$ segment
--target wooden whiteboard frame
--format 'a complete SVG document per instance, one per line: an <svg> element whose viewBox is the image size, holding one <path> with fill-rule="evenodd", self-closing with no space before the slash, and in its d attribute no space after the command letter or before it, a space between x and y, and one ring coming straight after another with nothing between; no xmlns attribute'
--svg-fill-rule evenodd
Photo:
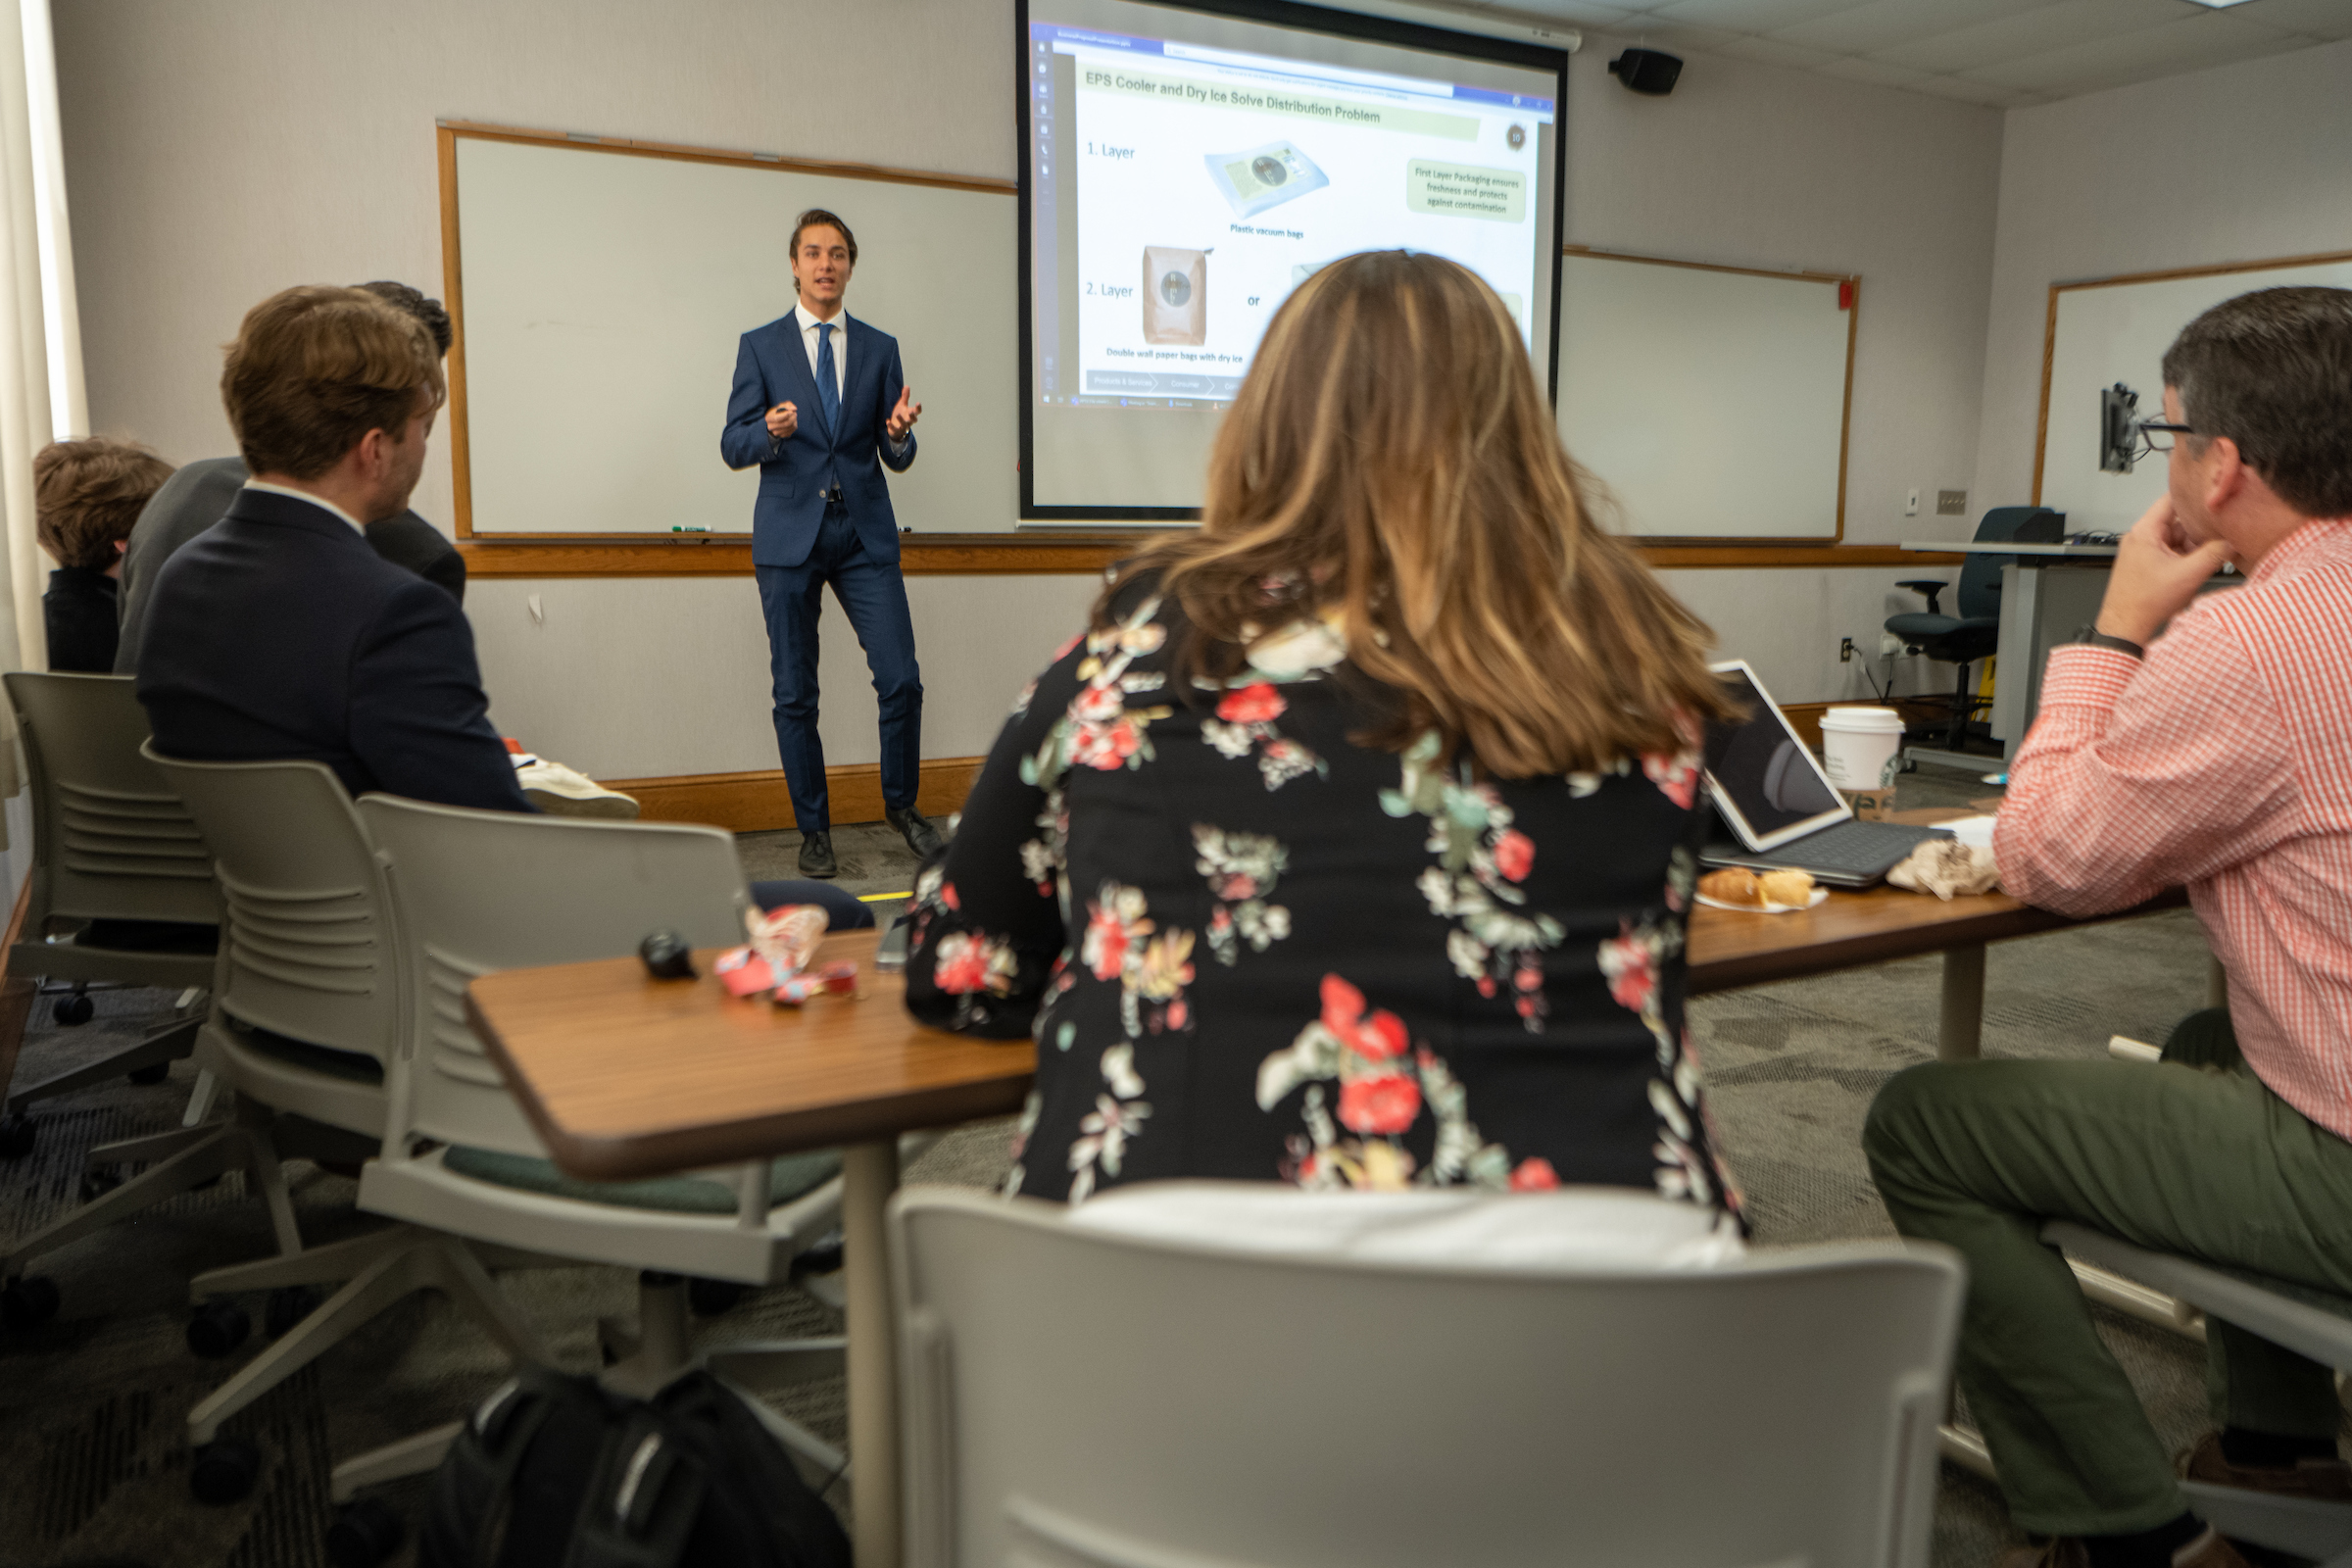
<svg viewBox="0 0 2352 1568"><path fill-rule="evenodd" d="M1743 277L1774 277L1799 283L1832 283L1853 291L1845 310L1845 395L1838 413L1838 514L1835 527L1827 534L1809 534L1798 538L1771 535L1726 534L1628 534L1639 545L1683 551L1838 550L1845 546L1845 468L1854 426L1854 342L1862 327L1862 277L1856 272L1791 272L1764 267L1724 267L1712 262L1681 262L1665 256L1644 256L1633 251L1603 251L1588 245L1562 245L1559 254L1600 262L1635 262L1646 267L1678 267L1693 272L1734 272ZM1926 557L1906 554L1892 564L1907 565ZM1746 565L1748 562L1692 562L1696 564ZM1861 564L1843 561L1817 561L1816 565ZM1556 303L1552 308L1555 322L1565 314ZM1795 561L1773 561L1772 565L1806 564ZM1556 394L1551 401L1555 416L1560 403Z"/></svg>
<svg viewBox="0 0 2352 1568"><path fill-rule="evenodd" d="M2035 448L2030 500L2033 505L2041 505L2060 296L2069 292L2117 287L2192 277L2225 275L2310 266L2352 263L2352 250L2203 267L2164 270L2054 284L2048 290Z"/></svg>

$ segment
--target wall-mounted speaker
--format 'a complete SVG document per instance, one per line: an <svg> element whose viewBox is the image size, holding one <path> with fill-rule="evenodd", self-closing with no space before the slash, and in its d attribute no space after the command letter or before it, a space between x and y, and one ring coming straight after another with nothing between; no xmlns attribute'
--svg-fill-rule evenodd
<svg viewBox="0 0 2352 1568"><path fill-rule="evenodd" d="M1682 58L1663 52L1630 47L1606 65L1608 72L1617 75L1625 86L1632 90L1648 95L1666 95L1673 90L1683 65Z"/></svg>

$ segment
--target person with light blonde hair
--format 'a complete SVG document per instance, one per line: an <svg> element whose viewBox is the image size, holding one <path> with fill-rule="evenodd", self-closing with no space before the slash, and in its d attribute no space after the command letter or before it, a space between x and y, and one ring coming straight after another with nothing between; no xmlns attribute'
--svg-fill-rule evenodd
<svg viewBox="0 0 2352 1568"><path fill-rule="evenodd" d="M1493 290L1458 264L1386 251L1346 258L1315 272L1279 310L1214 445L1201 526L1146 547L1018 706L974 787L957 837L916 884L906 1004L924 1021L988 1037L1035 1032L1039 1075L1020 1132L1013 1190L1075 1200L1114 1184L1177 1177L1281 1180L1311 1188L1638 1186L1737 1215L1738 1199L1714 1149L1684 1029L1684 934L1702 831L1700 735L1727 703L1704 663L1707 632L1592 514L1591 482L1564 453L1515 322Z"/></svg>

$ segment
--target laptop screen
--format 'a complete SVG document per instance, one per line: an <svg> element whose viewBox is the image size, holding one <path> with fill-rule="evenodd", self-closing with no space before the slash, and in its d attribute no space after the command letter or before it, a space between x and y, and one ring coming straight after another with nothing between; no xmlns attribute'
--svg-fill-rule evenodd
<svg viewBox="0 0 2352 1568"><path fill-rule="evenodd" d="M1713 665L1728 694L1749 715L1743 720L1711 724L1704 749L1708 777L1718 806L1750 850L1765 850L1809 830L1848 816L1850 811L1743 662Z"/></svg>

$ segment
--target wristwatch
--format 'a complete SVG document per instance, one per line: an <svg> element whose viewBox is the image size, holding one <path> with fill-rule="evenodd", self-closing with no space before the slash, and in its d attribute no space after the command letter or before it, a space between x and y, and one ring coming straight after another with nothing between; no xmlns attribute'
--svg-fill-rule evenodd
<svg viewBox="0 0 2352 1568"><path fill-rule="evenodd" d="M2070 643L2110 649L2129 655L2136 659L2144 659L2145 651L2141 644L2096 631L2095 623L2086 623L2070 639Z"/></svg>

